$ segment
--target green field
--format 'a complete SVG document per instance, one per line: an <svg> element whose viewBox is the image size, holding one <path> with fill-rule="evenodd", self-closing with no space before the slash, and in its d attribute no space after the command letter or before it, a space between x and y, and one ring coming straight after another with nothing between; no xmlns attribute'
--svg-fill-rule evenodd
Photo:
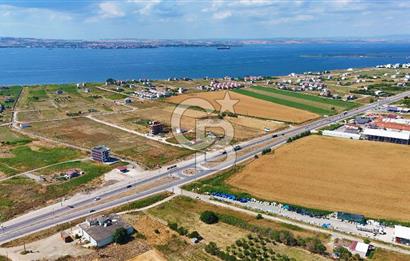
<svg viewBox="0 0 410 261"><path fill-rule="evenodd" d="M2 143L10 146L10 148L6 151L9 156L0 158L0 171L7 175L11 176L23 172L53 164L77 158L81 156L80 152L73 149L56 147L57 148L48 148L42 147L33 149L28 145L20 145L23 144L30 143L31 140L22 136L15 134L4 128L5 132L0 135L0 140Z"/></svg>
<svg viewBox="0 0 410 261"><path fill-rule="evenodd" d="M248 89L238 89L234 90L234 92L275 103L304 110L318 114L323 115L332 115L336 113L356 107L357 105L356 103L337 100L306 94L295 92L263 87L258 86L254 86Z"/></svg>
<svg viewBox="0 0 410 261"><path fill-rule="evenodd" d="M91 183L105 173L116 167L117 165L110 166L97 164L92 162L82 162L79 161L75 162L65 163L42 170L39 174L50 174L74 168L80 169L85 172L85 174L77 178L61 183L49 185L41 185L30 179L22 176L13 178L0 182L0 221L4 221L16 216L36 207L44 205L51 200L55 200L61 197L76 193L83 188L90 187Z"/></svg>

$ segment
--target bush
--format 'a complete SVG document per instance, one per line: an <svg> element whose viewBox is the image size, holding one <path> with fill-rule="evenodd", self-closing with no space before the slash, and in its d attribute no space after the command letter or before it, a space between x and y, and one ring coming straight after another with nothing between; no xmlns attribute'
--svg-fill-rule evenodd
<svg viewBox="0 0 410 261"><path fill-rule="evenodd" d="M203 239L203 237L196 231L194 231L189 234L188 235L189 238L197 238L199 241Z"/></svg>
<svg viewBox="0 0 410 261"><path fill-rule="evenodd" d="M217 255L221 252L219 248L218 247L215 242L211 242L205 246L205 251L208 253L212 255Z"/></svg>
<svg viewBox="0 0 410 261"><path fill-rule="evenodd" d="M178 230L178 225L175 223L168 223L168 227L173 230L176 231Z"/></svg>
<svg viewBox="0 0 410 261"><path fill-rule="evenodd" d="M218 222L219 220L218 216L213 212L211 211L205 211L201 213L200 220L207 224L214 224Z"/></svg>
<svg viewBox="0 0 410 261"><path fill-rule="evenodd" d="M259 219L257 220L262 219L263 219L263 216L261 214L257 214L256 219Z"/></svg>
<svg viewBox="0 0 410 261"><path fill-rule="evenodd" d="M128 233L126 229L122 228L118 228L113 234L113 242L120 244L124 244L128 242L130 238Z"/></svg>
<svg viewBox="0 0 410 261"><path fill-rule="evenodd" d="M178 228L177 231L180 235L184 236L188 234L188 230L185 228L181 226L181 227Z"/></svg>

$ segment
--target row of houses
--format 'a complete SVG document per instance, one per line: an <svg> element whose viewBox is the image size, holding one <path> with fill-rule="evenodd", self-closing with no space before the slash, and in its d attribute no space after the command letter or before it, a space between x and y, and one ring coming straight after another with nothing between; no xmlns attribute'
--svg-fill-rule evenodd
<svg viewBox="0 0 410 261"><path fill-rule="evenodd" d="M377 65L376 68L384 68L393 69L406 68L410 68L410 63L406 63L402 64L401 63L397 63L395 64L391 64Z"/></svg>

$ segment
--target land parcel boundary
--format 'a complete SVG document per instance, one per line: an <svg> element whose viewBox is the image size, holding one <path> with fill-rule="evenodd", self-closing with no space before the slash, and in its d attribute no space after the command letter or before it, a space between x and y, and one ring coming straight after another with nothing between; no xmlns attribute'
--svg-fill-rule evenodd
<svg viewBox="0 0 410 261"><path fill-rule="evenodd" d="M155 141L103 124L99 123L87 118L75 118L73 119L67 119L59 121L49 121L46 126L42 123L33 123L31 128L26 130L41 136L85 148L91 148L95 146L103 144L111 148L112 152L121 157L137 161L140 164L148 168L153 168L193 153L190 150L168 145Z"/></svg>
<svg viewBox="0 0 410 261"><path fill-rule="evenodd" d="M311 208L355 213L362 214L368 217L405 221L410 221L410 205L402 203L410 201L410 195L407 191L410 185L410 167L407 162L410 157L410 151L407 146L392 144L363 141L357 141L312 135L296 141L278 149L274 153L266 155L245 166L242 170L228 178L226 184L231 186L236 190L246 192L259 198L298 205Z"/></svg>
<svg viewBox="0 0 410 261"><path fill-rule="evenodd" d="M234 105L235 113L240 115L264 119L282 121L282 122L301 123L318 118L318 114L274 103L239 93L239 90L229 92L231 99L240 101ZM190 98L200 98L209 101L218 112L222 106L216 101L224 99L226 91L217 91L215 92L204 92L180 95L169 98L166 101L173 103L178 104ZM197 106L198 104L191 103L190 106Z"/></svg>
<svg viewBox="0 0 410 261"><path fill-rule="evenodd" d="M233 91L235 92L252 97L270 102L279 104L303 110L322 115L331 115L341 111L350 109L358 105L352 102L347 102L339 100L335 100L312 95L308 94L304 94L300 93L269 88L263 87L255 86L247 89L237 89Z"/></svg>

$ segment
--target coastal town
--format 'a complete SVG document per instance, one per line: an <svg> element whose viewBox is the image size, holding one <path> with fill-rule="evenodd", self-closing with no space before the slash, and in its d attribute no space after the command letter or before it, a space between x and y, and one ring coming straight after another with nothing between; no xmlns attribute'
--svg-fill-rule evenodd
<svg viewBox="0 0 410 261"><path fill-rule="evenodd" d="M409 64L387 64L373 67L317 72L293 73L283 76L255 76L192 79L187 77L173 77L163 80L139 79L108 79L103 83L56 84L32 86L4 87L0 88L1 118L0 202L9 206L0 210L0 255L13 260L57 259L70 260L106 259L111 260L182 260L330 260L405 260L410 252L409 210L404 204L408 182L408 163L410 136ZM236 132L229 134L217 128L209 128L202 137L197 135L197 121L223 121L231 124ZM233 111L223 111L219 101L227 99L237 100ZM203 149L204 157L195 155L195 146L216 143ZM197 99L215 106L213 111L202 110ZM176 127L171 119L175 113L181 117L181 124ZM175 108L182 102L186 102L184 114L179 114ZM234 162L224 161L232 152L235 156ZM230 144L216 142L226 139L230 135ZM285 189L292 184L297 190ZM185 136L184 144L178 141Z"/></svg>

